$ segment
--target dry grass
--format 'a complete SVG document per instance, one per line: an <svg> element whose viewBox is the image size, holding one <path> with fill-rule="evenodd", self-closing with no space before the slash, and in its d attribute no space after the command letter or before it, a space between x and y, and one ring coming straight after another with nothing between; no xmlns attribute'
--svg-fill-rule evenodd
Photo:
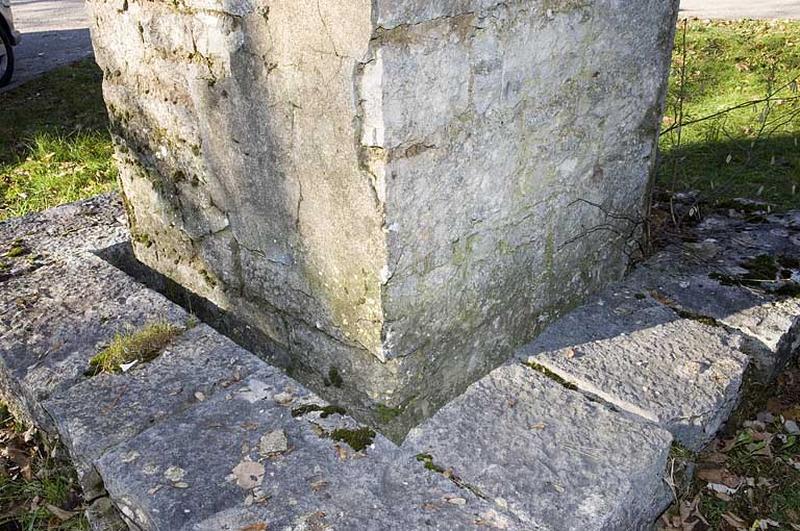
<svg viewBox="0 0 800 531"><path fill-rule="evenodd" d="M102 372L111 373L122 372L123 366L133 363L141 364L153 360L162 352L165 347L184 331L184 328L176 326L165 321L162 321L146 325L138 330L126 332L117 333L110 345L101 351L90 360L90 374L98 374Z"/></svg>

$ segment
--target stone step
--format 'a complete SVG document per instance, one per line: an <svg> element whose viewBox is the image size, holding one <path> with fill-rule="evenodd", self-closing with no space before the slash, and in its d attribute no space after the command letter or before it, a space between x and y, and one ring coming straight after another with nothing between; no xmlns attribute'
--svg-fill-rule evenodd
<svg viewBox="0 0 800 531"><path fill-rule="evenodd" d="M736 401L748 358L739 351L757 336L721 318L675 303L664 283L652 287L644 270L564 317L519 354L518 359L491 372L417 428L399 448L381 435L370 436L363 449L356 436L370 432L281 372L201 323L187 330L152 361L122 374L85 376L89 360L120 331L163 319L184 327L190 315L88 251L121 242L112 199L104 197L66 207L63 217L76 226L53 230L51 212L0 225L0 235L23 236L43 253L31 268L21 263L0 285L0 388L5 398L51 433L62 436L89 495L105 490L132 529L198 530L283 528L396 529L646 529L671 499L663 477L673 435L687 446L697 448L719 427ZM716 233L706 231L694 251L732 257L733 264L770 246L789 254L793 231L773 228L735 249L708 240ZM793 328L784 326L772 352L774 360L787 355L781 346ZM792 300L758 292L773 309ZM788 305L786 319L797 317ZM749 293L743 286L723 286Z"/></svg>
<svg viewBox="0 0 800 531"><path fill-rule="evenodd" d="M327 404L266 363L258 372L110 450L95 463L110 495L133 527L156 530L200 529L281 529L286 528L333 529L474 529L482 520L513 529L520 528L513 517L437 474L431 474L412 455L401 453L394 444L343 415L312 410ZM304 414L302 406L313 406Z"/></svg>
<svg viewBox="0 0 800 531"><path fill-rule="evenodd" d="M468 390L410 433L402 448L427 457L434 467L450 472L484 498L507 510L522 521L525 529L576 530L649 529L655 519L670 503L671 497L663 477L672 439L668 432L654 425L632 421L519 363L513 363L497 369L471 386Z"/></svg>
<svg viewBox="0 0 800 531"><path fill-rule="evenodd" d="M44 409L53 420L62 440L75 460L75 464L85 489L99 481L98 477L90 475L95 471L93 463L110 449L241 380L257 370L264 370L262 362L204 324L200 324L186 332L165 349L163 353L153 361L122 374L99 374L55 395L44 402Z"/></svg>
<svg viewBox="0 0 800 531"><path fill-rule="evenodd" d="M766 258L779 260L790 266L774 264L800 278L800 223L795 215L771 216L756 224L726 217L711 217L696 228L696 241L669 246L637 269L625 282L628 287L652 294L679 311L714 320L720 324L742 333L745 339L742 348L751 358L760 378L765 381L774 378L791 358L796 355L800 346L800 297L782 296L758 286L780 286L765 279L740 282L743 276L759 276L759 272L748 269L754 261Z"/></svg>
<svg viewBox="0 0 800 531"><path fill-rule="evenodd" d="M624 411L655 423L670 431L681 444L693 450L699 450L714 436L736 405L748 359L740 350L741 336L691 319L682 318L650 297L623 286L614 287L557 322L518 354L521 360L545 371L549 371L583 391Z"/></svg>
<svg viewBox="0 0 800 531"><path fill-rule="evenodd" d="M0 292L0 339L2 346L0 361L0 392L18 413L41 426L50 427L50 417L41 410L41 402L85 380L90 359L119 332L131 330L156 321L164 321L183 327L189 319L187 312L135 281L130 277L93 254L78 252L72 256L54 258L51 263L21 276L12 278L3 283Z"/></svg>

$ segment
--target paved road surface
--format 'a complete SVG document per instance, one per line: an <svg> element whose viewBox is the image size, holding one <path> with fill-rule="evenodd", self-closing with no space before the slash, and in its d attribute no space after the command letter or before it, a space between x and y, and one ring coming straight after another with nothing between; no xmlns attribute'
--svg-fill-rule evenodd
<svg viewBox="0 0 800 531"><path fill-rule="evenodd" d="M681 17L688 17L732 19L747 18L792 19L800 19L800 0L681 0Z"/></svg>
<svg viewBox="0 0 800 531"><path fill-rule="evenodd" d="M16 60L15 74L11 85L2 90L7 90L56 67L84 58L92 54L91 42L88 28L89 22L83 0L12 0L12 8L16 27L23 35L21 44L15 48Z"/></svg>

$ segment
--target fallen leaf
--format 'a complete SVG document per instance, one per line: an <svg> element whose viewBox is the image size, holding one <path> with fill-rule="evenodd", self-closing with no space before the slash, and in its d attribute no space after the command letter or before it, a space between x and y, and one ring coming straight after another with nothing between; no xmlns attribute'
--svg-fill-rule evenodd
<svg viewBox="0 0 800 531"><path fill-rule="evenodd" d="M53 514L57 518L63 522L68 520L75 516L76 512L68 511L62 509L58 507L51 504L46 504L45 506L49 512Z"/></svg>
<svg viewBox="0 0 800 531"><path fill-rule="evenodd" d="M263 479L265 473L265 469L263 465L257 462L249 461L241 461L232 471L232 473L238 486L245 489L252 489L260 485Z"/></svg>
<svg viewBox="0 0 800 531"><path fill-rule="evenodd" d="M261 455L266 457L284 453L288 451L288 440L286 434L281 428L270 432L262 436L259 443L259 451Z"/></svg>
<svg viewBox="0 0 800 531"><path fill-rule="evenodd" d="M730 525L736 529L747 529L746 523L740 518L732 513L728 512L722 514L722 518Z"/></svg>
<svg viewBox="0 0 800 531"><path fill-rule="evenodd" d="M742 478L734 474L723 468L705 468L697 471L697 477L700 479L709 483L715 483L722 484L728 487L735 489L741 484Z"/></svg>
<svg viewBox="0 0 800 531"><path fill-rule="evenodd" d="M714 492L729 495L735 494L737 491L737 489L731 488L723 484L719 483L708 483L707 486L708 489Z"/></svg>
<svg viewBox="0 0 800 531"><path fill-rule="evenodd" d="M140 361L137 359L127 363L122 363L118 366L123 373L127 372L136 365Z"/></svg>
<svg viewBox="0 0 800 531"><path fill-rule="evenodd" d="M318 492L323 489L327 487L329 483L325 480L318 480L311 483L311 487L314 492Z"/></svg>
<svg viewBox="0 0 800 531"><path fill-rule="evenodd" d="M239 531L267 531L268 527L267 523L263 522L260 522L248 525L239 529Z"/></svg>
<svg viewBox="0 0 800 531"><path fill-rule="evenodd" d="M342 461L346 460L348 458L348 454L346 449L339 445L335 445L335 450L339 459Z"/></svg>
<svg viewBox="0 0 800 531"><path fill-rule="evenodd" d="M182 480L185 475L185 470L179 467L175 466L170 466L163 474L165 478L173 482L177 482Z"/></svg>

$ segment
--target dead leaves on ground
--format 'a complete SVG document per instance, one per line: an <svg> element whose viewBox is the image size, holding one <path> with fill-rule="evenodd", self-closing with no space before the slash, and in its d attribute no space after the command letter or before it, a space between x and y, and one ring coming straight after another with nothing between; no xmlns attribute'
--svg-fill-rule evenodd
<svg viewBox="0 0 800 531"><path fill-rule="evenodd" d="M10 525L9 529L28 528L26 522L33 521L38 522L36 528L54 529L82 514L81 506L82 500L70 468L59 458L57 447L53 446L33 428L24 429L13 420L0 402L0 528Z"/></svg>

